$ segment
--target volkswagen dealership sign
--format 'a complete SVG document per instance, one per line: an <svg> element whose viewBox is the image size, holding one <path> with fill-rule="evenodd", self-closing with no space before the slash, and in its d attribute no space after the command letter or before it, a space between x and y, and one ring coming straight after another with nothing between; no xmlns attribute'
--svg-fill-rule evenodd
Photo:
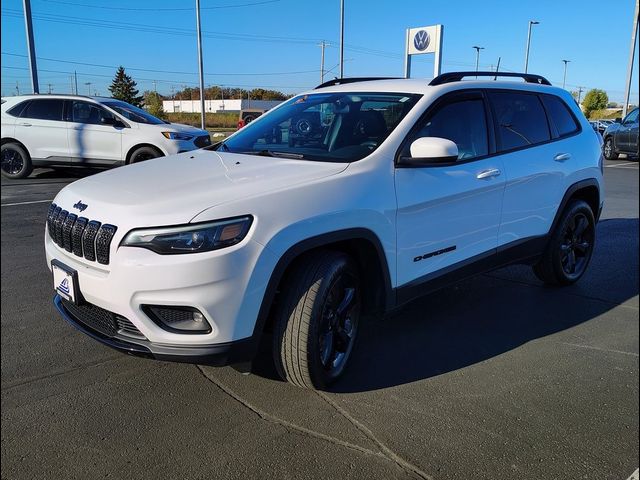
<svg viewBox="0 0 640 480"><path fill-rule="evenodd" d="M441 54L443 27L442 25L431 25L433 26L420 27L407 29L406 38L406 48L405 75L406 79L410 76L411 56L415 55L433 53L435 54L434 71L434 76L440 75Z"/></svg>

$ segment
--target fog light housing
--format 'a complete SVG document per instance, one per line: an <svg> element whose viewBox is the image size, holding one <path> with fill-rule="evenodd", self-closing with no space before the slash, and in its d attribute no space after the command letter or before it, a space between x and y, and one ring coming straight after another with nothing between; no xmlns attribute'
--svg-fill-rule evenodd
<svg viewBox="0 0 640 480"><path fill-rule="evenodd" d="M197 309L193 307L181 306L175 306L143 305L142 309L147 316L163 329L174 333L191 334L203 334L210 333L212 329L205 316Z"/></svg>

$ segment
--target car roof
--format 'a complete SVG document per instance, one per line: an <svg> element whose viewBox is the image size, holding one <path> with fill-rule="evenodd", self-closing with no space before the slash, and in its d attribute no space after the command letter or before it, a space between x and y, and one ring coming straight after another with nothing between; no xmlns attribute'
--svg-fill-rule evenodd
<svg viewBox="0 0 640 480"><path fill-rule="evenodd" d="M80 99L87 100L85 99L93 100L98 102L109 101L118 101L120 100L109 97L95 96L90 96L71 94L64 94L47 93L43 94L28 94L12 96L2 97L2 100L9 101L17 102L29 99L37 99L48 98L55 99L59 98L66 99Z"/></svg>

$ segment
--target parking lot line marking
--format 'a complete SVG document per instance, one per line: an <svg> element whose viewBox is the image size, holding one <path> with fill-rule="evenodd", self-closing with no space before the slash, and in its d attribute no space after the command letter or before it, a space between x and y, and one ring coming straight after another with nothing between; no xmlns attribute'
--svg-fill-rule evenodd
<svg viewBox="0 0 640 480"><path fill-rule="evenodd" d="M48 200L40 200L34 201L20 202L1 204L0 206L3 207L13 206L24 205L42 203L49 202L53 201L50 199Z"/></svg>
<svg viewBox="0 0 640 480"><path fill-rule="evenodd" d="M566 342L559 342L565 345L570 346L589 349L606 352L615 353L632 356L638 357L639 355L638 353L622 351L620 350L602 348L593 346L577 344Z"/></svg>
<svg viewBox="0 0 640 480"><path fill-rule="evenodd" d="M640 480L640 469L637 468L634 473L632 473L630 477L626 480Z"/></svg>

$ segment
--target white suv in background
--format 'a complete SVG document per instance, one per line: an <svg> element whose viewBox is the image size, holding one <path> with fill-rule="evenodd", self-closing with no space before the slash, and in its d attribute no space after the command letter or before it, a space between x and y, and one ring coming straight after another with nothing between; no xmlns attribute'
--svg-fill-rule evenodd
<svg viewBox="0 0 640 480"><path fill-rule="evenodd" d="M245 363L253 359L264 335L272 341L275 364L282 378L302 387L323 388L342 375L353 349L363 313L384 313L431 291L472 275L512 263L529 263L538 277L549 285L570 285L581 278L591 260L604 194L600 140L568 92L551 86L543 77L529 74L501 74L526 81L461 81L466 76L495 76L494 72L445 73L429 82L417 79L344 79L331 81L287 101L214 146L90 176L62 189L48 210L45 243L47 262L53 273L56 307L67 321L96 340L125 352L160 359L214 365Z"/></svg>
<svg viewBox="0 0 640 480"><path fill-rule="evenodd" d="M91 97L49 94L41 95L18 96L2 98L1 113L2 136L0 166L3 176L10 178L23 178L28 176L34 167L49 166L115 166L188 151L210 145L209 132L186 125L171 124L153 116L144 110L112 98Z"/></svg>

